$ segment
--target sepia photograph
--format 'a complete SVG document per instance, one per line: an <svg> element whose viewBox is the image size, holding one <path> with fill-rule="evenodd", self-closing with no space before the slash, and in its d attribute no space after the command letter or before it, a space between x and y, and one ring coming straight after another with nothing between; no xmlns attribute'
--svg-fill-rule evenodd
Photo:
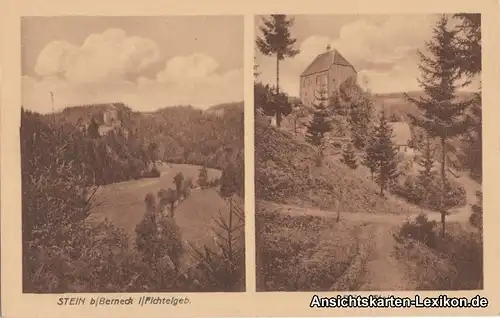
<svg viewBox="0 0 500 318"><path fill-rule="evenodd" d="M22 292L34 294L75 293L161 292L245 292L244 133L243 16L221 16L73 16L21 17L21 43L22 97L20 130L22 189Z"/></svg>
<svg viewBox="0 0 500 318"><path fill-rule="evenodd" d="M258 292L275 291L358 291L483 290L482 149L481 56L481 14L459 12L454 14L294 15L279 14L255 16L254 60L256 284Z"/></svg>

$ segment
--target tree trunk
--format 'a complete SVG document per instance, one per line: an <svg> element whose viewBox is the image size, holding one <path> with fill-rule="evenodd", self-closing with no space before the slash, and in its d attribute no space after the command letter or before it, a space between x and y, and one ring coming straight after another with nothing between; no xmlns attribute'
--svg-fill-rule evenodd
<svg viewBox="0 0 500 318"><path fill-rule="evenodd" d="M279 55L277 55L276 66L276 97L278 97L280 92L279 87ZM276 110L276 124L278 128L281 126L281 113L278 109L282 106L281 105L277 105L278 108Z"/></svg>
<svg viewBox="0 0 500 318"><path fill-rule="evenodd" d="M380 181L380 196L382 196L383 198L384 192L384 182L385 182L383 174L382 168L380 168L379 183Z"/></svg>
<svg viewBox="0 0 500 318"><path fill-rule="evenodd" d="M297 135L297 120L295 117L294 124L294 131L296 137Z"/></svg>
<svg viewBox="0 0 500 318"><path fill-rule="evenodd" d="M441 142L442 150L441 148L442 153L441 154L442 156L441 161L442 159L441 166L441 175L442 179L441 190L440 210L441 214L441 221L442 225L441 230L441 237L445 237L445 220L446 214L444 202L445 197L446 177L446 152L445 145L446 141L445 137L441 137Z"/></svg>

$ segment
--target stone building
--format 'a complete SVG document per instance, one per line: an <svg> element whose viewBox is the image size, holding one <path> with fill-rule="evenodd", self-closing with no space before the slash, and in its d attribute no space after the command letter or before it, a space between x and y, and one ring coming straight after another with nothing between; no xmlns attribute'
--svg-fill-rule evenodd
<svg viewBox="0 0 500 318"><path fill-rule="evenodd" d="M319 90L323 88L325 89L329 97L333 96L341 84L350 78L356 79L357 75L357 71L355 69L338 51L333 49L329 46L327 46L326 52L319 54L303 72L300 76L300 99L303 104L309 106L314 104L318 95Z"/></svg>

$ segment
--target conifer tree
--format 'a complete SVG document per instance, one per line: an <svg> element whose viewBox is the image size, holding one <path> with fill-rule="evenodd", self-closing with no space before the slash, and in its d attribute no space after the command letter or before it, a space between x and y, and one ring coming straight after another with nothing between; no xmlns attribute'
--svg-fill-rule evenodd
<svg viewBox="0 0 500 318"><path fill-rule="evenodd" d="M274 14L267 18L263 17L260 29L262 33L262 37L258 36L256 40L256 45L260 52L266 56L276 56L276 95L280 96L279 77L279 64L283 59L295 57L300 51L294 47L296 40L291 35L290 30L294 23L294 19L282 14ZM276 123L279 128L281 125L281 120L282 110L279 104L275 104Z"/></svg>
<svg viewBox="0 0 500 318"><path fill-rule="evenodd" d="M482 51L481 38L481 14L469 13L454 14L454 18L460 22L456 27L458 33L455 47L456 53L456 63L459 73L465 76L466 80L463 86L469 86L472 82L473 78L481 74L482 70L482 64L481 55ZM472 175L482 181L482 175L482 101L481 92L475 94L471 112L471 120L474 124L473 128L466 137L469 146L466 152L468 161L467 163Z"/></svg>
<svg viewBox="0 0 500 318"><path fill-rule="evenodd" d="M472 101L460 102L456 100L457 81L461 79L461 74L457 71L455 48L457 30L449 30L447 26L448 20L444 14L439 20L433 31L433 39L425 44L429 53L429 57L418 51L421 62L420 68L422 77L419 81L421 86L424 90L425 96L418 98L413 98L407 95L407 99L416 105L422 112L423 116L416 116L410 115L413 124L424 129L430 137L439 139L441 148L441 201L441 236L445 235L445 220L446 212L443 204L444 200L446 184L446 144L449 139L462 135L468 130L470 124L465 112Z"/></svg>
<svg viewBox="0 0 500 318"><path fill-rule="evenodd" d="M372 130L373 105L371 101L367 95L363 94L358 98L351 103L350 108L348 121L352 140L354 146L358 149L363 149L366 145Z"/></svg>
<svg viewBox="0 0 500 318"><path fill-rule="evenodd" d="M424 191L424 199L427 200L429 191L433 182L434 178L433 170L434 164L434 156L430 138L427 136L423 155L419 161L419 165L423 168L419 172L419 180L422 187Z"/></svg>
<svg viewBox="0 0 500 318"><path fill-rule="evenodd" d="M349 142L345 148L344 148L342 156L342 162L352 169L357 169L358 165L358 161L356 156L355 149L352 142Z"/></svg>
<svg viewBox="0 0 500 318"><path fill-rule="evenodd" d="M379 125L375 128L374 137L367 149L366 159L369 166L375 174L377 180L380 186L380 195L383 196L388 184L394 180L398 175L398 167L397 150L393 142L392 137L393 131L386 118L384 110L382 111L379 120Z"/></svg>
<svg viewBox="0 0 500 318"><path fill-rule="evenodd" d="M317 101L314 105L315 109L312 120L307 127L306 140L313 145L321 147L323 143L324 135L331 130L330 124L328 119L329 115L328 116L327 106L328 98L326 95L326 90L323 88L318 91Z"/></svg>

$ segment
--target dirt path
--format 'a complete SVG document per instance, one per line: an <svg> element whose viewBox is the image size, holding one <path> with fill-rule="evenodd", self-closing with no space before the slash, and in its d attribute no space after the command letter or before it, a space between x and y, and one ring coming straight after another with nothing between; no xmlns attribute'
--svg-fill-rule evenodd
<svg viewBox="0 0 500 318"><path fill-rule="evenodd" d="M394 257L395 240L393 239L392 234L396 227L392 225L379 224L375 225L372 237L373 243L373 248L364 267L364 275L360 279L361 283L357 290L364 291L383 291L406 290L411 290L415 289L413 283L406 277L404 265Z"/></svg>
<svg viewBox="0 0 500 318"><path fill-rule="evenodd" d="M362 275L359 279L360 286L355 290L366 291L378 291L411 290L415 290L415 283L406 276L406 267L396 258L394 254L396 243L392 235L405 220L412 219L417 215L379 214L343 212L340 215L340 220L346 220L363 224L369 223L369 226L364 226L362 231L370 231L360 237L371 242L364 242L371 245L370 252L365 261L364 270ZM450 215L447 216L447 222L452 222L467 223L470 215L470 205L475 202L475 191L478 190L478 184L468 179L460 180L466 189L467 195L467 205L450 211ZM311 215L332 218L332 221L337 218L337 212L331 211L327 211L315 208L278 204L270 202L264 202L260 203L274 208L285 214L294 215ZM426 214L429 220L433 220L440 221L440 214L435 212L428 211Z"/></svg>

